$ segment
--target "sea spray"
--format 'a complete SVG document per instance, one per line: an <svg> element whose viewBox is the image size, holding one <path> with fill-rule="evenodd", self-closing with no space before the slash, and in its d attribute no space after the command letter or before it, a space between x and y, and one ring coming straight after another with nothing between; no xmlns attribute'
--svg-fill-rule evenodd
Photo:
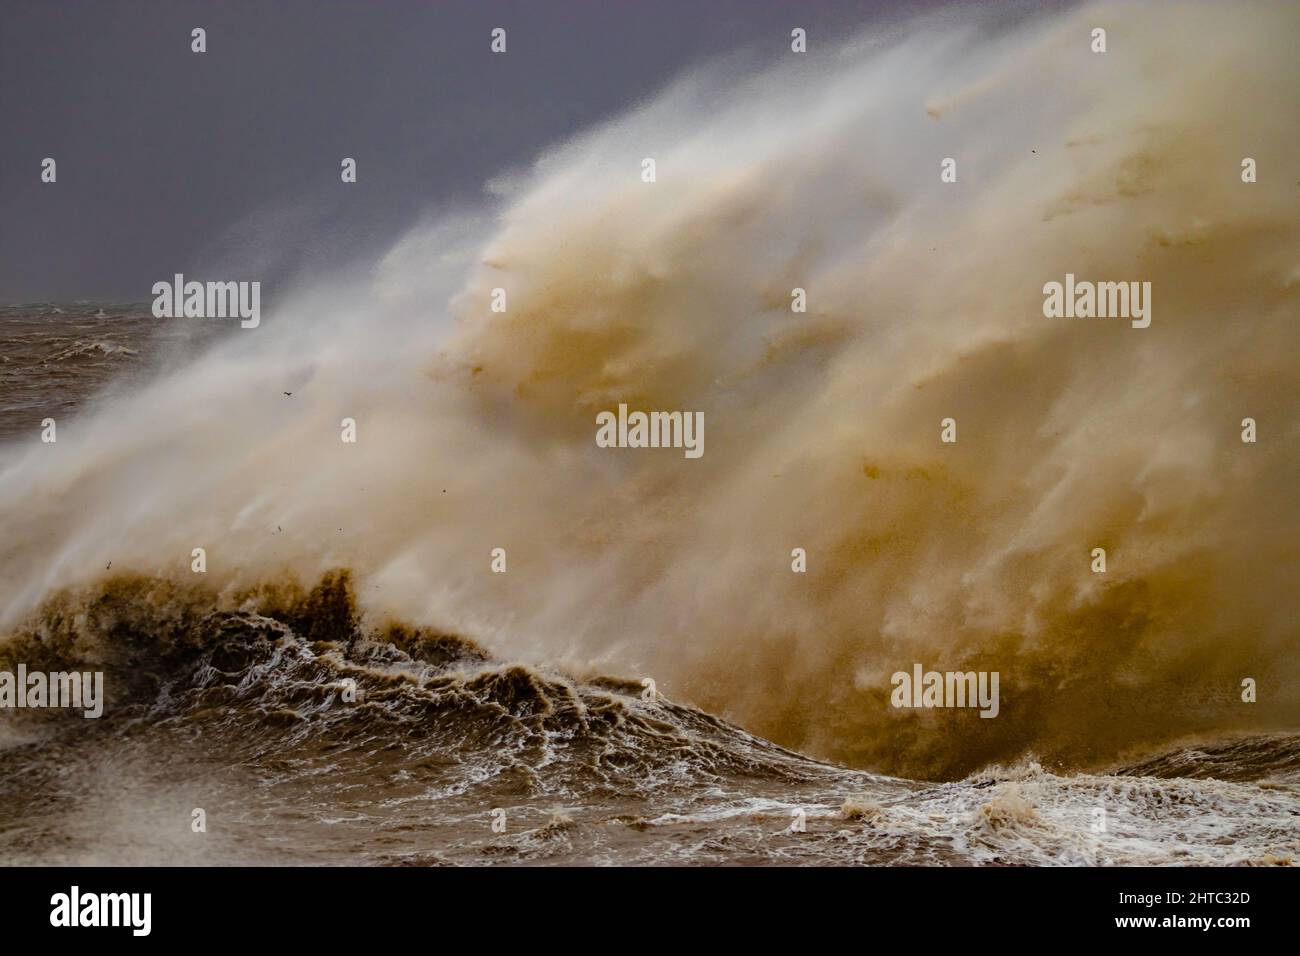
<svg viewBox="0 0 1300 956"><path fill-rule="evenodd" d="M56 592L89 588L119 568L185 582L200 547L212 587L233 594L290 570L308 579L335 565L353 569L361 610L465 633L502 657L532 663L568 660L653 678L666 696L701 704L785 745L854 765L935 779L1031 751L1077 767L1188 734L1297 720L1294 562L1300 446L1294 432L1299 196L1285 169L1300 108L1294 4L1187 4L1073 8L1010 24L971 11L738 74L719 67L685 77L639 108L546 153L500 204L429 220L376 266L373 284L321 283L278 299L273 319L224 341L201 359L60 425L57 443L5 447L0 470L2 616L11 628ZM708 416L710 453L698 460L594 445L594 415L618 407L692 410ZM1042 286L1068 275L1153 283L1161 316L1148 327L1043 317ZM918 712L889 707L889 673L915 660L944 672L999 671L1003 701L997 721L960 708ZM1124 42L1099 55L1089 48L1090 30L1104 17L1122 20ZM628 143L651 143L658 175L648 184ZM1226 692L1261 674L1259 702L1245 705ZM497 546L510 551L509 575L491 575L486 557ZM1236 175L1245 150L1260 158L1257 182ZM807 574L789 573L793 545L807 552ZM1257 443L1238 440L1246 416L1260 423ZM952 156L962 175L943 183L940 160ZM497 288L510 288L507 312L491 310ZM341 420L355 421L357 442L339 441ZM1094 548L1107 553L1105 574L1089 570ZM790 311L793 289L806 290L806 312ZM939 440L943 420L959 423L953 443Z"/></svg>

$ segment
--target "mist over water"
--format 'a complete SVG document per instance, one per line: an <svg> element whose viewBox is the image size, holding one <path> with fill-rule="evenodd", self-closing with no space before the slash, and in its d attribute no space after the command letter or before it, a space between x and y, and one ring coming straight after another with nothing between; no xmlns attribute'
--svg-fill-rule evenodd
<svg viewBox="0 0 1300 956"><path fill-rule="evenodd" d="M967 11L846 42L838 54L752 70L739 63L705 69L492 184L485 199L435 216L396 246L367 279L301 288L195 361L59 423L58 443L0 447L0 625L42 628L41 602L99 595L111 573L190 582L191 549L205 547L214 603L233 610L261 583L348 567L366 622L406 621L468 636L499 658L589 675L654 676L660 691L808 756L919 779L947 779L1029 755L1067 771L1111 763L1190 736L1297 726L1297 594L1300 200L1294 176L1300 96L1296 4L1101 5L1009 25ZM891 709L889 675L917 662L928 669L1000 671L1001 715ZM595 415L617 407L704 412L707 453L596 448ZM1151 281L1152 321L1044 318L1041 287L1070 273L1094 281ZM1109 28L1110 53L1091 54L1085 41L1093 25ZM939 183L941 158L957 158L958 182ZM1243 677L1259 681L1259 703L1240 703ZM1260 182L1241 183L1242 157L1258 160ZM1240 442L1244 416L1259 422L1258 444ZM495 547L507 549L508 574L488 572ZM1092 548L1107 549L1107 574L1090 573ZM794 547L807 549L808 574L790 573ZM358 443L339 441L341 419L357 420ZM943 418L957 419L957 443L938 441ZM807 289L808 313L791 313L793 288ZM495 287L508 291L508 313L490 312ZM642 158L655 157L658 182L641 182Z"/></svg>

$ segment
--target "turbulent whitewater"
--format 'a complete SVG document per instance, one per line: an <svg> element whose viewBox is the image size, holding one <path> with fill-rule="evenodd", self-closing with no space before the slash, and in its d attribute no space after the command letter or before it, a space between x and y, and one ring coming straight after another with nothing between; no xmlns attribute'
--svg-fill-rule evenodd
<svg viewBox="0 0 1300 956"><path fill-rule="evenodd" d="M860 35L816 56L742 59L696 70L626 114L497 176L459 208L437 210L370 269L281 291L250 331L101 304L25 306L0 313L0 667L102 668L110 704L99 722L39 713L0 716L0 861L369 862L1287 863L1300 851L1299 481L1300 229L1297 4L1107 5L1018 18L965 12ZM596 415L620 407L701 410L709 428L706 454L597 447ZM892 709L889 676L918 662L941 671L998 671L1000 713ZM1152 322L1044 317L1042 285L1066 277L1151 282ZM1108 27L1111 52L1093 55L1086 40L1093 25ZM940 183L940 160L958 158L957 183ZM1107 549L1107 574L1089 572L1091 548ZM808 573L790 573L791 548L807 550ZM209 833L190 833L192 808L208 812ZM943 418L959 422L956 444L938 442ZM509 553L508 574L490 573L493 548ZM39 441L44 417L58 419L57 443ZM1258 421L1258 443L1240 441L1242 418ZM656 157L657 183L641 182L642 157ZM790 311L791 289L807 290L808 313ZM1258 160L1259 182L1240 180L1245 156ZM342 419L356 420L357 444L339 441ZM508 312L490 311L494 288L508 291Z"/></svg>
<svg viewBox="0 0 1300 956"><path fill-rule="evenodd" d="M309 590L287 579L233 597L242 610L218 611L203 591L130 575L112 579L86 600L50 604L36 629L9 641L0 667L18 658L53 670L76 661L107 669L118 694L110 717L97 721L37 715L20 724L0 755L0 826L8 863L314 863L412 865L495 863L1151 864L1192 863L1289 864L1300 847L1297 834L1300 734L1255 736L1201 750L1186 748L1105 774L1052 774L1033 761L987 769L959 783L914 782L826 765L777 746L697 709L668 699L648 700L636 680L566 674L494 660L482 647L455 635L393 623L367 632L358 625L349 575L335 571ZM204 809L208 831L197 837L190 829L194 808ZM355 702L342 702L350 681ZM504 829L490 828L496 811Z"/></svg>

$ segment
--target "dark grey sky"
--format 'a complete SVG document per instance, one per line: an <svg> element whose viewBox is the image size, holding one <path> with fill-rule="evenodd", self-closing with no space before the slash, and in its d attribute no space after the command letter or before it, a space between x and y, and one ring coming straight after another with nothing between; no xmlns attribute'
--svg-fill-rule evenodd
<svg viewBox="0 0 1300 956"><path fill-rule="evenodd" d="M541 148L642 99L691 64L739 51L787 53L791 27L805 26L813 45L897 12L900 3L883 0L533 0L222 0L0 0L0 302L91 299L146 300L152 283L179 271L201 272L234 245L273 251L278 269L325 268L392 239L433 203L477 194L487 178L528 160ZM500 57L489 51L489 31L497 25L508 29L509 51ZM338 179L343 156L358 158L359 183L345 186ZM40 183L40 162L46 155L58 161L58 184ZM199 25L207 29L208 53L190 53L190 30Z"/></svg>

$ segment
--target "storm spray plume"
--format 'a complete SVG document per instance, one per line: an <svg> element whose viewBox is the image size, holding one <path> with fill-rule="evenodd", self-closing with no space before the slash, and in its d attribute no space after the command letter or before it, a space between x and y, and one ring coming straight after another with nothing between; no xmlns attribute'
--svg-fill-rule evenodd
<svg viewBox="0 0 1300 956"><path fill-rule="evenodd" d="M436 215L392 249L366 282L307 287L188 364L61 425L57 446L2 450L0 513L4 628L33 637L56 605L63 621L131 573L140 601L182 600L196 547L206 554L206 583L234 610L262 583L347 567L364 620L429 625L470 638L499 658L586 674L652 677L661 691L799 752L869 770L939 780L1031 754L1065 768L1090 767L1187 736L1246 728L1237 694L1245 677L1261 688L1249 727L1297 722L1297 385L1300 201L1292 178L1300 100L1296 5L1186 3L1179 9L1124 5L1125 47L1096 58L1078 39L1122 10L1108 4L1008 25L971 14L848 41L835 57L748 73L721 66L692 73L633 111L549 151L529 170L501 177L483 208ZM890 675L919 663L939 671L999 672L1002 716L890 708ZM598 446L597 417L620 408L703 413L704 453ZM1145 319L1046 316L1046 285L1077 281L1149 283ZM1243 184L1243 156L1271 174ZM509 573L490 573L494 549L502 549ZM1241 442L1245 418L1257 422L1258 442ZM806 553L807 573L791 573L793 550Z"/></svg>

